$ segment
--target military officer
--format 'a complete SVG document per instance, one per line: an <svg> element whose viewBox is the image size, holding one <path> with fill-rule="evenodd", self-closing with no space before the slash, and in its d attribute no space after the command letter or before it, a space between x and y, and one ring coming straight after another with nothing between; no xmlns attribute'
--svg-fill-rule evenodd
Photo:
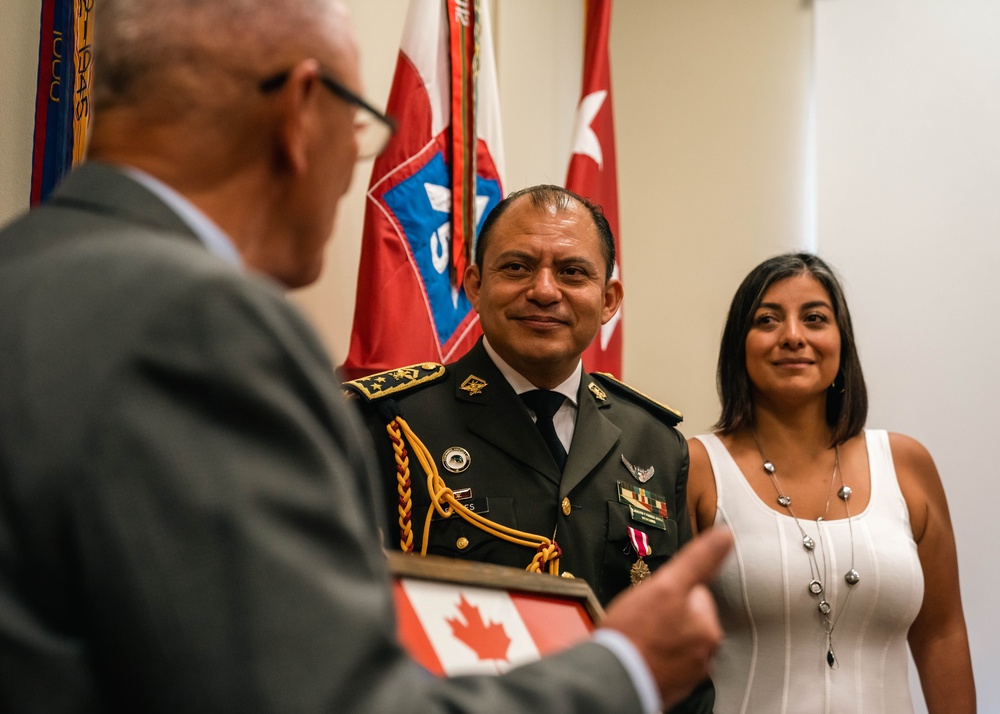
<svg viewBox="0 0 1000 714"><path fill-rule="evenodd" d="M480 318L485 337L464 357L446 366L430 363L384 372L346 384L361 399L385 472L390 529L387 545L420 552L426 534L426 552L525 568L534 562L564 575L586 579L602 604L668 559L691 536L685 498L688 459L685 441L675 427L682 415L605 375L584 373L580 355L622 303L623 285L612 274L615 241L600 208L561 187L537 186L511 194L486 218L478 243L475 263L465 272L465 289ZM439 478L432 483L417 462L413 445L404 433L389 434L386 427L398 415L423 446ZM546 440L544 409L520 395L542 389L557 402ZM502 530L449 512L456 502ZM455 497L445 504L437 494L445 485Z"/></svg>

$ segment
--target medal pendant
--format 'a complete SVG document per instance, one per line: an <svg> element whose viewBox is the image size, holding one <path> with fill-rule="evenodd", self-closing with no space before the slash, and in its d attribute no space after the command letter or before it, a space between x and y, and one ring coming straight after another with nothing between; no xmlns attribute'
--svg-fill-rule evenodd
<svg viewBox="0 0 1000 714"><path fill-rule="evenodd" d="M651 571L642 558L641 556L632 566L630 570L630 576L631 584L634 586L639 584L650 577Z"/></svg>
<svg viewBox="0 0 1000 714"><path fill-rule="evenodd" d="M629 526L628 531L630 542L638 557L637 561L631 566L630 573L630 578L632 586L637 585L650 577L651 572L648 566L643 560L644 556L651 555L652 552L647 535L642 531L636 528Z"/></svg>

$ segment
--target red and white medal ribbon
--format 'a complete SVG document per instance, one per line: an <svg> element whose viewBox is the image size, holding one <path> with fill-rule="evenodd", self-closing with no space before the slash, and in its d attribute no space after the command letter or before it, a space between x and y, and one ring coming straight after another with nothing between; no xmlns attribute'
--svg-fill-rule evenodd
<svg viewBox="0 0 1000 714"><path fill-rule="evenodd" d="M628 530L629 538L637 554L641 558L650 555L651 551L647 535L643 532L629 525Z"/></svg>

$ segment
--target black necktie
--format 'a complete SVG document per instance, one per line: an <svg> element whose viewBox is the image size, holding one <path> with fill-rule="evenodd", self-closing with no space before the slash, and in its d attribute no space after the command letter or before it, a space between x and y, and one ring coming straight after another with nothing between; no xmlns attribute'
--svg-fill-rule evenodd
<svg viewBox="0 0 1000 714"><path fill-rule="evenodd" d="M536 425L545 443L562 472L567 459L567 453L556 432L553 422L553 417L565 400L565 396L557 392L546 390L534 390L520 394L522 401L536 414Z"/></svg>

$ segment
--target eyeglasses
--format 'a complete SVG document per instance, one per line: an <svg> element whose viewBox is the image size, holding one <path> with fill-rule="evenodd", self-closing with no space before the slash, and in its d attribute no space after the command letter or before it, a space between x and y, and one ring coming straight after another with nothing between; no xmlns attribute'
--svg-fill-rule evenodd
<svg viewBox="0 0 1000 714"><path fill-rule="evenodd" d="M354 122L355 134L358 146L358 159L374 158L384 149L396 128L393 119L382 113L365 100L335 80L323 71L319 76L320 81L324 87L336 96L352 105L356 110ZM285 71L261 80L258 87L261 92L267 93L278 90L288 79L291 71Z"/></svg>

